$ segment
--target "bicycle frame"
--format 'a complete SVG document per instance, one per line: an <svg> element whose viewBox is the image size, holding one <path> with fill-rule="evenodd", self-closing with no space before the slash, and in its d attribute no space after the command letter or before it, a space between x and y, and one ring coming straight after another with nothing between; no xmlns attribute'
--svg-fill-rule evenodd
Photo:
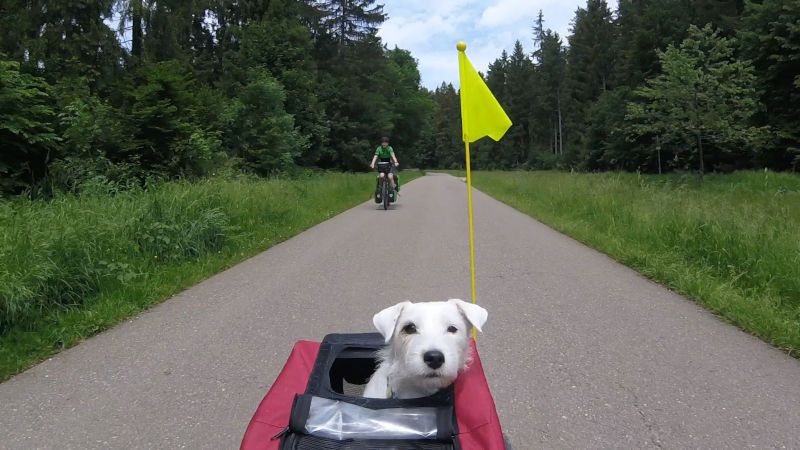
<svg viewBox="0 0 800 450"><path fill-rule="evenodd" d="M390 185L388 177L391 172L391 164L386 162L379 162L377 168L379 173L383 174L383 176L379 176L379 188L381 193L384 210L388 210L391 199L389 193L389 189Z"/></svg>

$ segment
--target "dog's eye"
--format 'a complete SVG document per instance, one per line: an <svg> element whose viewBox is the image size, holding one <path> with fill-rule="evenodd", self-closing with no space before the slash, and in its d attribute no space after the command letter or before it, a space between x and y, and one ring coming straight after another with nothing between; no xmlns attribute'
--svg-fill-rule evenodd
<svg viewBox="0 0 800 450"><path fill-rule="evenodd" d="M409 334L416 334L417 330L415 324L411 323L408 323L402 330L404 333Z"/></svg>
<svg viewBox="0 0 800 450"><path fill-rule="evenodd" d="M447 330L450 333L455 333L459 330L454 326L449 326Z"/></svg>

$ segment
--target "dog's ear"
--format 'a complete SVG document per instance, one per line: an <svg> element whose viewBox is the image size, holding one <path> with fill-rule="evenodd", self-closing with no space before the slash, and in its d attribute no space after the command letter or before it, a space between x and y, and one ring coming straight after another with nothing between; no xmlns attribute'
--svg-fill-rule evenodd
<svg viewBox="0 0 800 450"><path fill-rule="evenodd" d="M486 322L488 318L488 312L483 308L475 304L466 302L459 299L451 299L447 302L455 303L459 310L466 318L478 331L482 332L482 327Z"/></svg>
<svg viewBox="0 0 800 450"><path fill-rule="evenodd" d="M408 301L406 301L385 309L374 315L373 319L373 323L375 327L385 339L385 343L389 342L391 338L398 319L404 307L412 303Z"/></svg>

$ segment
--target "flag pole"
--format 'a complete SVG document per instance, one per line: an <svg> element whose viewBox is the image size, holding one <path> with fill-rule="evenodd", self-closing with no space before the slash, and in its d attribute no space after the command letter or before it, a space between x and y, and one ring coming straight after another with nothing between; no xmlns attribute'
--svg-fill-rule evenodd
<svg viewBox="0 0 800 450"><path fill-rule="evenodd" d="M474 246L473 214L471 188L471 174L469 144L469 137L466 135L467 127L463 126L463 136L465 145L467 180L468 194L469 228L470 254L471 284L471 299L473 304L476 304L475 283L475 269ZM466 43L462 42L458 42L457 46L458 52L463 53L466 49ZM466 123L468 120L467 113L462 107L462 122ZM477 340L477 332L473 326L473 339ZM462 97L464 92L463 81L460 86ZM460 63L460 76L463 75Z"/></svg>
<svg viewBox="0 0 800 450"><path fill-rule="evenodd" d="M465 142L466 158L467 181L468 193L469 226L470 250L471 282L472 303L476 304L475 281L475 269L474 246L473 217L471 186L470 154L469 149L469 141ZM473 326L473 339L477 340L477 334L475 329Z"/></svg>
<svg viewBox="0 0 800 450"><path fill-rule="evenodd" d="M505 133L513 124L487 86L481 75L474 68L469 61L465 53L466 43L458 42L457 47L459 55L460 96L462 123L462 136L465 143L469 217L470 256L472 303L476 303L475 284L474 230L473 223L472 190L469 145L469 141L475 141L485 136L490 136L494 141L499 141ZM476 332L473 326L473 338L476 339Z"/></svg>

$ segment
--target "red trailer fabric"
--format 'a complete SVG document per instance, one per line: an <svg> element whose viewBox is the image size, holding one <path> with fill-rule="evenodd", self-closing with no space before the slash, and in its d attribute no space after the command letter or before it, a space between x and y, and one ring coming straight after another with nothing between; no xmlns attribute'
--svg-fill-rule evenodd
<svg viewBox="0 0 800 450"><path fill-rule="evenodd" d="M295 395L304 393L321 343L305 341L297 341L284 367L273 385L259 406L249 424L240 447L243 450L275 450L279 449L280 439L271 439L287 427ZM459 441L463 450L501 450L505 448L500 424L495 407L475 344L473 339L470 343L473 354L473 360L467 370L458 377L455 383L455 407L459 430Z"/></svg>
<svg viewBox="0 0 800 450"><path fill-rule="evenodd" d="M464 450L501 450L505 448L502 432L495 405L487 382L476 346L475 341L471 339L470 343L473 361L465 372L459 375L454 385L455 393L455 407L459 430L459 439L461 446Z"/></svg>
<svg viewBox="0 0 800 450"><path fill-rule="evenodd" d="M288 426L292 406L295 395L304 393L320 347L320 342L298 341L295 345L287 361L278 377L257 409L249 424L240 447L243 450L275 450L279 449L280 439L271 439Z"/></svg>

